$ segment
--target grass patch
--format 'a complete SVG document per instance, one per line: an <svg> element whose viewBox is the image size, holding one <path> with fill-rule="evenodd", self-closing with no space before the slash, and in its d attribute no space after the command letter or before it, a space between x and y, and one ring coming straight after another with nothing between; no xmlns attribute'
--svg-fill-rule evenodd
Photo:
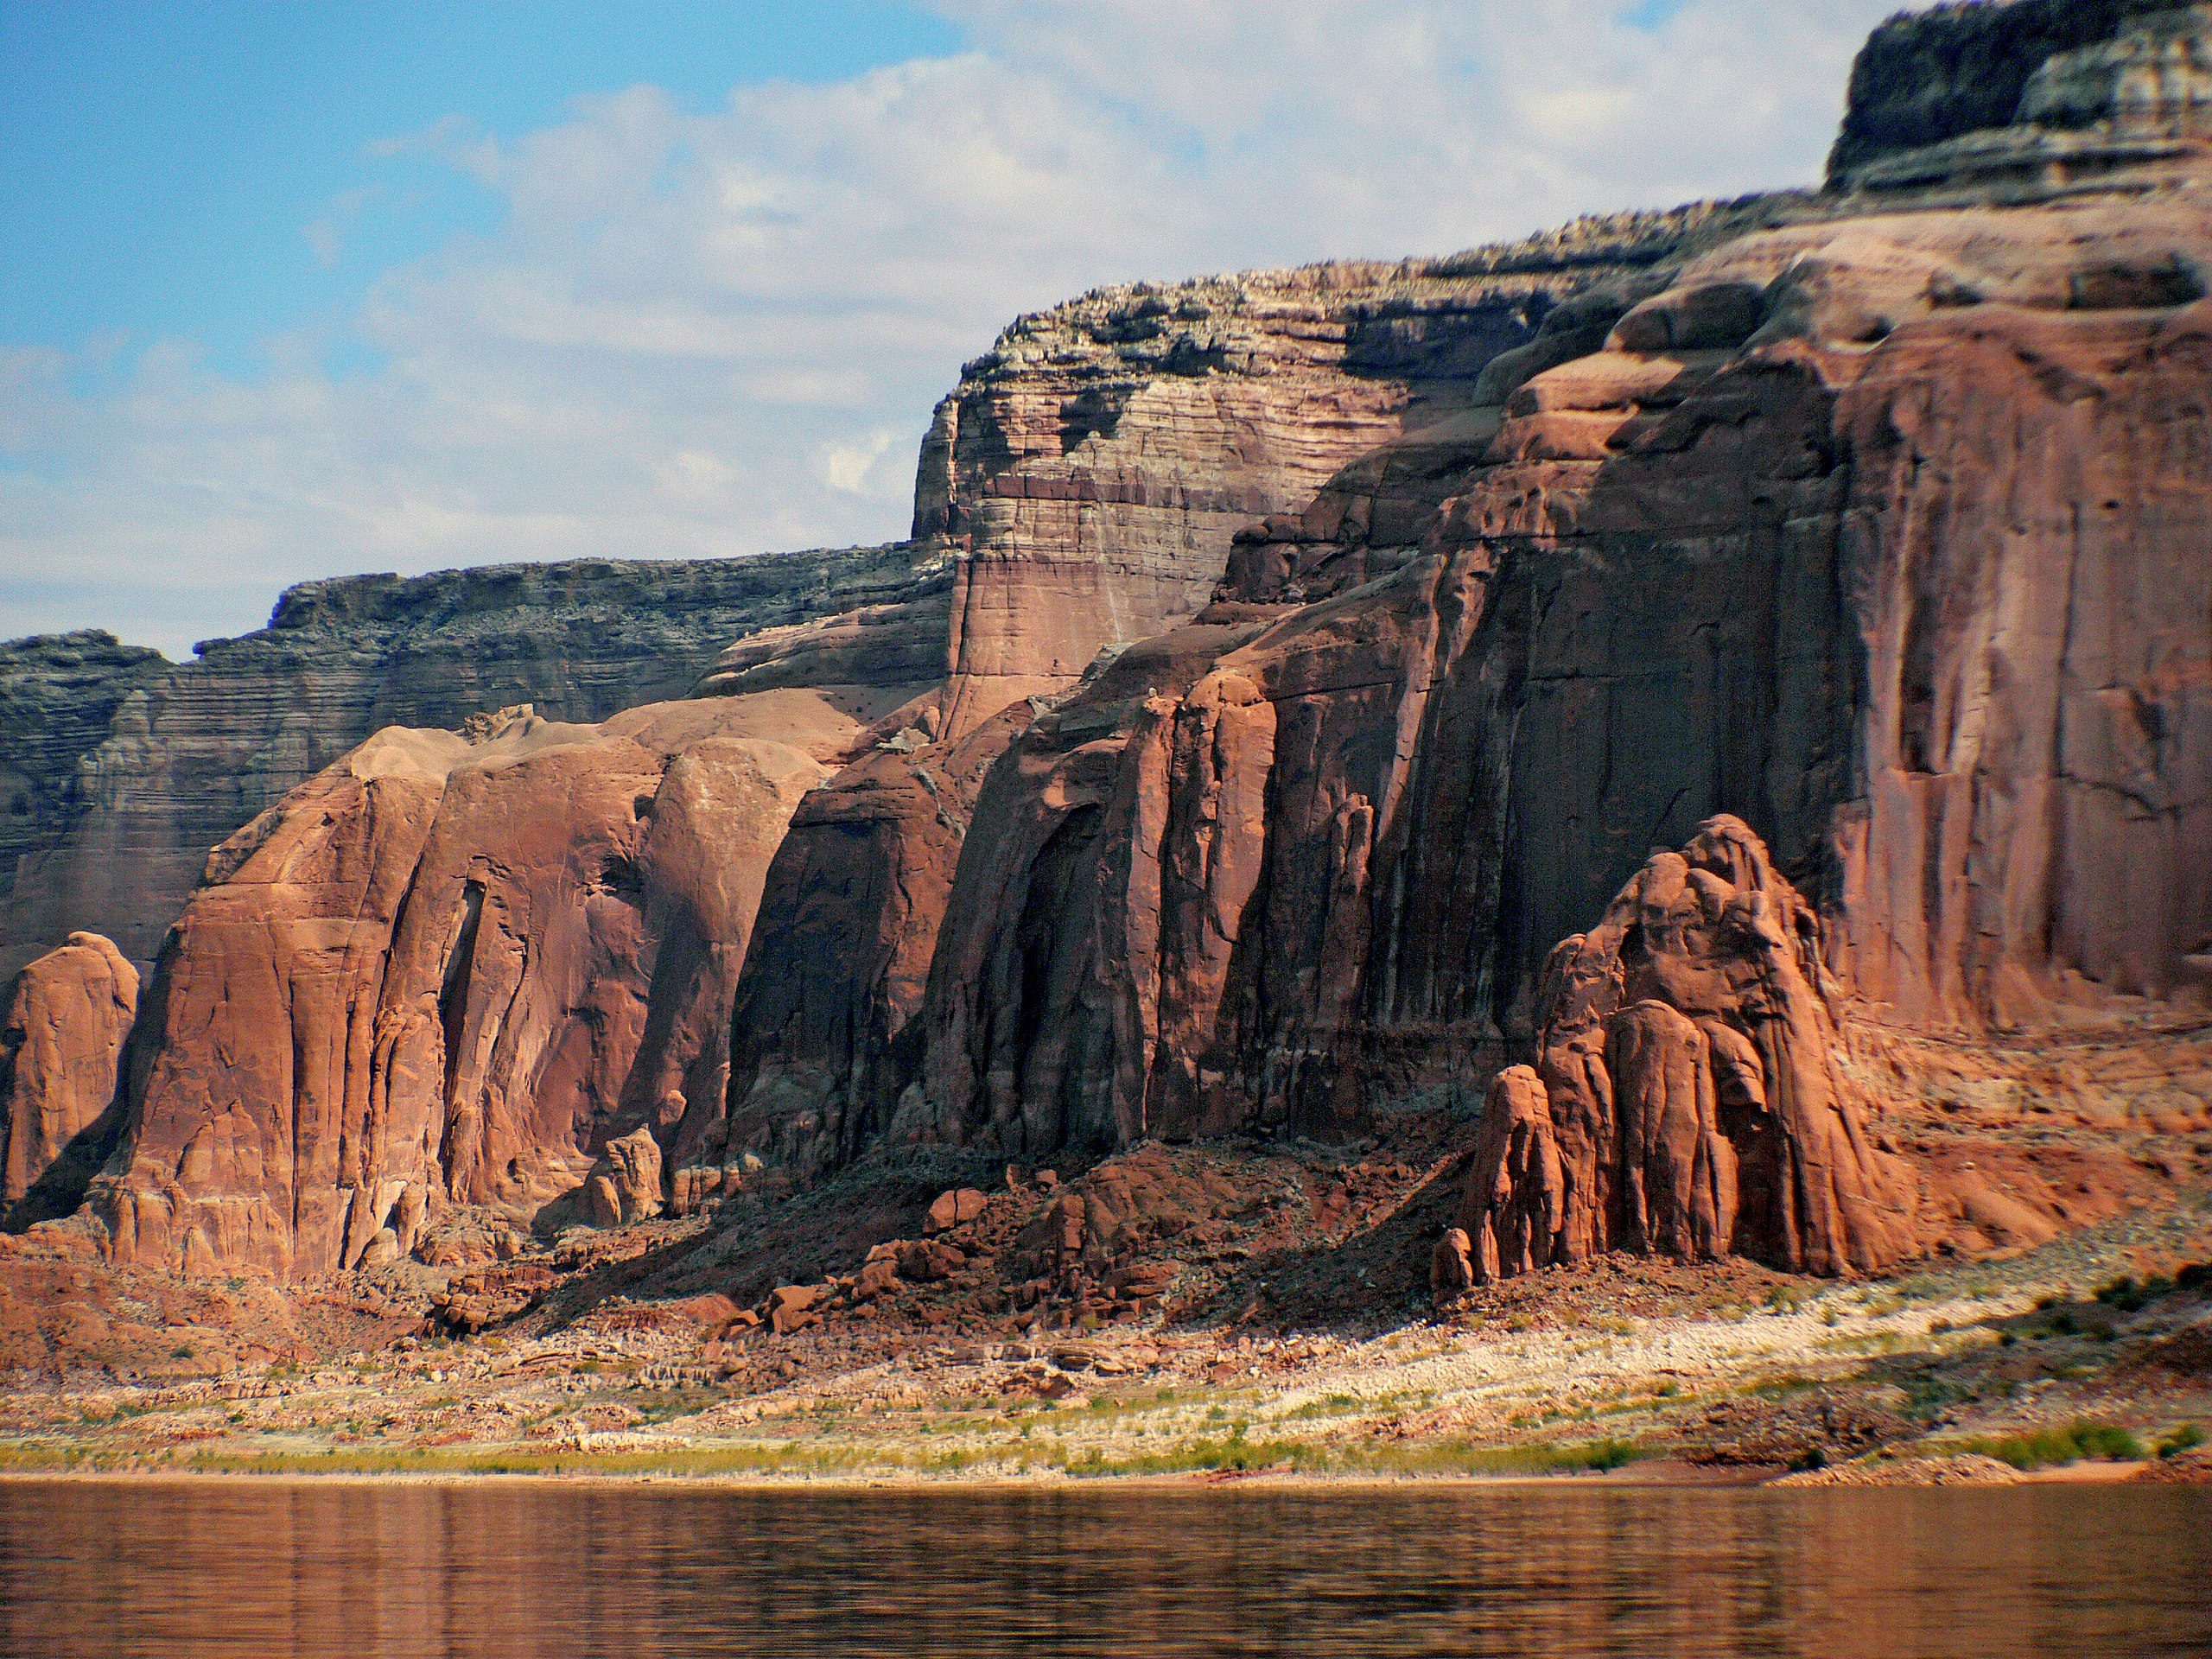
<svg viewBox="0 0 2212 1659"><path fill-rule="evenodd" d="M1459 1440L1414 1442L1367 1441L1333 1445L1286 1440L1252 1440L1233 1433L1223 1439L1202 1439L1129 1457L1110 1458L1095 1447L1065 1461L1063 1466L1071 1476L1084 1478L1268 1471L1348 1476L1541 1476L1615 1470L1649 1454L1632 1441L1608 1438L1575 1445L1496 1446Z"/></svg>
<svg viewBox="0 0 2212 1659"><path fill-rule="evenodd" d="M2140 1440L2131 1430L2115 1426L2078 1421L2063 1427L2033 1431L2024 1434L1972 1437L1949 1443L1958 1451L1986 1455L2023 1471L2060 1466L2087 1460L2141 1461L2146 1454Z"/></svg>

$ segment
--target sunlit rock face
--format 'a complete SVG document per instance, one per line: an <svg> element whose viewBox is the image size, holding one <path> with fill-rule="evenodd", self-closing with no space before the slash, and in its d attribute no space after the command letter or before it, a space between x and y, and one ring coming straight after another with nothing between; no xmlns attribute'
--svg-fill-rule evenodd
<svg viewBox="0 0 2212 1659"><path fill-rule="evenodd" d="M33 961L16 976L0 1023L0 1211L11 1229L72 1210L108 1149L105 1130L111 1134L119 1056L135 1017L140 987L139 974L109 940L82 931Z"/></svg>
<svg viewBox="0 0 2212 1659"><path fill-rule="evenodd" d="M1817 918L1739 820L1711 819L1681 852L1656 852L1590 932L1561 942L1544 971L1536 1065L1509 1067L1493 1083L1458 1215L1479 1282L1621 1250L1693 1261L1744 1255L1789 1271L1834 1274L1880 1269L1915 1252L1917 1198L1910 1172L1877 1146L1870 1121L1876 1105L1843 1069L1833 1003L1838 994L1819 960Z"/></svg>
<svg viewBox="0 0 2212 1659"><path fill-rule="evenodd" d="M813 751L834 754L854 731L850 720L786 693L644 706L594 728L511 711L457 733L390 728L287 797L213 855L203 886L172 931L147 1001L125 1086L123 1147L91 1192L91 1213L111 1256L193 1271L238 1262L307 1277L358 1262L405 1198L415 1217L448 1201L491 1206L524 1221L580 1189L608 1143L643 1131L677 1160L720 1141L729 1003L768 861L800 797L825 774Z"/></svg>

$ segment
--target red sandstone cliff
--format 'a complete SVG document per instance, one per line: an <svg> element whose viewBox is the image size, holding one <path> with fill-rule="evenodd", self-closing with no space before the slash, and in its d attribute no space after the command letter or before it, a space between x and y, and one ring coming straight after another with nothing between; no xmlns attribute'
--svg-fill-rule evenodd
<svg viewBox="0 0 2212 1659"><path fill-rule="evenodd" d="M2212 922L2209 567L2212 319L2189 273L2212 248L2212 225L2183 194L1892 215L1758 232L1700 258L1620 317L1606 346L1509 390L1491 441L1430 524L1420 558L1364 585L1352 537L1246 544L1215 613L1230 633L1146 648L1138 686L1116 665L1037 722L986 789L990 830L969 834L927 1006L917 1125L1034 1150L1289 1116L1333 1122L1369 1083L1452 1075L1473 1054L1503 1059L1535 1036L1540 964L1659 843L1719 811L1743 817L1828 897L1835 971L1897 1020L1942 1023L2090 1017L2200 994L2198 960Z"/></svg>
<svg viewBox="0 0 2212 1659"><path fill-rule="evenodd" d="M107 938L79 931L23 969L16 978L0 1031L0 1201L12 1226L67 1212L106 1153L99 1128L112 1118L120 1052L135 1017L141 983L137 970Z"/></svg>
<svg viewBox="0 0 2212 1659"><path fill-rule="evenodd" d="M1041 1154L1263 1128L1341 1134L1392 1096L1499 1074L1465 1218L1475 1267L1499 1274L1618 1246L1834 1272L1886 1265L1928 1238L1830 1055L1857 1032L2201 1018L2212 969L2212 219L2195 82L2140 71L2203 55L2212 24L2115 3L2092 28L2031 1L1901 21L1869 48L1930 76L1919 103L1862 86L1829 192L1601 222L1477 256L1105 291L1018 324L964 375L925 442L906 576L853 610L738 640L689 703L639 709L600 725L379 734L227 842L167 946L126 1068L123 1145L91 1198L114 1253L163 1264L246 1261L307 1274L401 1250L435 1205L582 1206L632 1220L749 1150L810 1176L888 1136ZM2018 82L1994 108L1962 67L1981 54Z"/></svg>
<svg viewBox="0 0 2212 1659"><path fill-rule="evenodd" d="M626 1130L649 1126L678 1157L719 1136L729 1002L768 859L801 795L854 728L801 693L647 706L596 727L568 726L513 712L462 734L392 729L380 734L266 812L212 856L207 880L170 934L133 1044L125 1141L89 1198L105 1247L115 1258L193 1268L238 1261L307 1276L356 1262L388 1225L398 1235L446 1202L490 1205L524 1218L582 1186L601 1150Z"/></svg>

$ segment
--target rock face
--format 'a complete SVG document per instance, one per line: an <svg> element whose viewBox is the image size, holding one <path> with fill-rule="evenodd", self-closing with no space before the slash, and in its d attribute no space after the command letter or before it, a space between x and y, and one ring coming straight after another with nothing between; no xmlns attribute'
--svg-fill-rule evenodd
<svg viewBox="0 0 2212 1659"><path fill-rule="evenodd" d="M1922 1242L1833 1049L1862 1020L1913 1033L2126 1022L2205 1005L2212 971L2212 218L2200 106L2212 12L2027 0L1902 19L1867 48L1830 191L1604 221L1456 258L1107 290L1014 326L941 408L923 454L913 543L748 573L823 572L798 600L732 599L701 697L583 724L527 717L372 737L225 843L167 948L125 1068L126 1140L90 1197L112 1252L162 1263L252 1261L303 1274L393 1255L442 1202L628 1219L741 1185L748 1154L803 1179L888 1137L1037 1155L1250 1129L1351 1133L1378 1099L1494 1084L1462 1252L1434 1262L1438 1288L1616 1248L1846 1273L1888 1263ZM455 721L549 636L571 638L563 687L691 672L710 606L657 627L664 576L597 566L565 636L539 600L462 604L478 575L327 591L117 702L111 736L70 764L95 800L65 837L72 858L168 849L185 785L124 789L123 767L190 766L232 812L261 779L303 777L322 741L396 685ZM455 596L451 630L417 613L432 594Z"/></svg>
<svg viewBox="0 0 2212 1659"><path fill-rule="evenodd" d="M1362 569L1396 568L1465 461L1497 365L1537 350L1540 327L1593 345L1624 302L1588 308L1573 296L1637 286L1644 266L1789 211L1789 198L1716 209L1625 216L1446 260L1343 266L1104 290L1014 325L941 407L922 454L914 533L950 556L948 679L899 731L804 804L770 878L762 948L748 963L738 1007L732 1114L750 1146L805 1169L844 1157L885 1128L916 1076L921 1047L912 1032L944 918L971 821L995 822L1002 806L978 800L986 772L1042 708L1072 691L1093 661L1196 609L1220 578L1239 526L1306 522L1289 516L1337 474L1357 474L1307 518L1358 539ZM867 616L813 629L804 650L836 650L874 632ZM881 620L895 639L930 596ZM766 641L732 652L737 668Z"/></svg>
<svg viewBox="0 0 2212 1659"><path fill-rule="evenodd" d="M830 753L852 736L852 721L793 692L635 709L597 728L563 724L517 710L461 734L387 729L311 780L222 846L164 949L125 1083L125 1143L90 1196L107 1249L115 1258L195 1268L243 1261L303 1277L354 1264L405 1202L487 1204L524 1219L583 1185L600 1151L641 1130L678 1154L719 1135L728 1004L767 862L791 810L823 770L795 735ZM616 1205L626 1219L659 1206L658 1152L620 1160Z"/></svg>
<svg viewBox="0 0 2212 1659"><path fill-rule="evenodd" d="M1843 127L1828 163L1830 184L1861 189L1967 186L2008 194L2187 156L2212 132L2212 17L2204 6L2169 0L2000 0L1999 3L1942 6L1897 17L1876 31L1855 64Z"/></svg>
<svg viewBox="0 0 2212 1659"><path fill-rule="evenodd" d="M79 933L27 966L15 979L0 1038L0 1211L11 1230L73 1210L107 1150L103 1131L111 1130L119 1056L135 1016L140 987L139 975L110 941L95 934Z"/></svg>
<svg viewBox="0 0 2212 1659"><path fill-rule="evenodd" d="M1681 841L1716 812L1743 817L1833 904L1832 966L1906 1022L2020 1022L2186 994L2212 922L2206 690L2212 675L2205 562L2210 308L2186 296L2212 227L2180 192L1794 224L1753 232L1675 266L1669 281L1614 312L1601 346L1503 385L1491 435L1427 524L1418 556L1379 577L1349 513L1328 531L1352 478L1306 517L1242 543L1219 605L1040 717L984 788L932 974L913 1133L1034 1151L1262 1122L1338 1124L1365 1094L1491 1070L1537 1035L1540 970L1551 942L1601 908L1655 841Z"/></svg>
<svg viewBox="0 0 2212 1659"><path fill-rule="evenodd" d="M1479 1282L1618 1250L1693 1260L1744 1254L1785 1270L1830 1274L1881 1269L1913 1252L1916 1196L1909 1173L1873 1143L1869 1102L1837 1064L1841 1039L1824 989L1817 918L1740 820L1713 818L1681 853L1656 853L1591 932L1562 941L1545 968L1537 1065L1508 1067L1492 1084L1459 1216Z"/></svg>
<svg viewBox="0 0 2212 1659"><path fill-rule="evenodd" d="M597 561L486 568L420 577L365 576L304 584L284 594L265 630L201 645L194 661L176 665L92 634L0 646L0 976L79 927L104 932L137 962L149 963L197 880L208 849L373 732L391 724L448 728L480 711L527 702L550 718L591 723L637 704L683 696L716 653L741 633L816 619L907 582L914 561L903 545L754 559L658 563ZM876 713L898 702L864 692Z"/></svg>
<svg viewBox="0 0 2212 1659"><path fill-rule="evenodd" d="M79 768L107 735L121 706L137 688L157 682L171 671L167 661L154 651L124 645L106 632L87 631L0 643L0 918L13 915L17 884L68 833L80 805ZM22 928L10 922L0 929L0 977L11 974L41 949L60 943L62 932Z"/></svg>
<svg viewBox="0 0 2212 1659"><path fill-rule="evenodd" d="M1237 277L1105 289L1015 322L939 406L921 456L914 537L943 537L960 550L950 612L949 729L957 734L1021 696L1065 689L1103 648L1119 648L1187 616L1204 604L1224 563L1232 532L1253 518L1300 507L1342 463L1406 428L1441 419L1470 397L1475 379L1496 354L1523 343L1573 278L1533 258L1512 276L1471 282L1437 262L1319 267Z"/></svg>

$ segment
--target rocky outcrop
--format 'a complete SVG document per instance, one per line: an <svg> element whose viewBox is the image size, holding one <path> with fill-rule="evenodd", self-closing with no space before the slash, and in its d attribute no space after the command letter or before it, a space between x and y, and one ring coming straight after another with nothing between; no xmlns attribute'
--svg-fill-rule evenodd
<svg viewBox="0 0 2212 1659"><path fill-rule="evenodd" d="M1847 198L1559 308L1459 428L1469 462L1410 554L1380 557L1351 503L1383 499L1397 457L1355 464L1295 520L1265 520L1241 542L1215 607L1055 703L990 777L966 839L922 1022L918 1090L898 1114L906 1134L1033 1152L1268 1122L1339 1128L1378 1092L1484 1077L1541 1033L1541 972L1550 943L1600 910L1649 851L1719 812L1749 822L1828 906L1830 968L1894 1020L1934 1026L2099 1018L2202 994L2212 914L2206 688L2212 681L2205 564L2212 308L2197 301L2212 234L2185 170L2151 168L2106 195L2066 188L2025 208L1933 207L1861 218ZM1669 1055L1681 1046L1657 1014L1624 1040ZM1686 1175L1719 1191L1718 1143ZM1652 1110L1702 1109L1666 1087Z"/></svg>
<svg viewBox="0 0 2212 1659"><path fill-rule="evenodd" d="M1358 556L1333 563L1332 580L1397 568L1478 446L1498 365L1599 340L1652 266L1792 210L1791 198L1584 222L1560 232L1443 260L1341 266L1103 290L1014 325L939 409L917 483L916 536L950 551L949 679L870 754L803 805L769 882L762 950L748 965L738 1009L734 1115L751 1146L808 1169L846 1155L884 1128L916 1075L921 1045L908 1027L931 972L955 875L972 816L995 826L1001 808L978 799L984 775L1014 736L1105 656L1195 609L1223 575L1238 525L1314 524L1358 541ZM893 616L842 619L778 644L785 660L905 632L919 598ZM737 646L731 666L745 666L764 641ZM912 1122L932 1122L935 1111L917 1095Z"/></svg>
<svg viewBox="0 0 2212 1659"><path fill-rule="evenodd" d="M135 1016L140 987L139 974L108 939L79 932L16 975L0 1031L0 1212L11 1230L71 1211L106 1153L106 1136L112 1129L119 1056Z"/></svg>
<svg viewBox="0 0 2212 1659"><path fill-rule="evenodd" d="M1998 0L1997 3L1949 4L1899 16L1876 31L1855 64L1843 127L1828 163L1831 185L1853 189L1960 189L2032 199L2051 187L2190 156L2212 136L2212 10L2177 0Z"/></svg>
<svg viewBox="0 0 2212 1659"><path fill-rule="evenodd" d="M902 545L745 559L671 563L594 561L486 568L411 578L363 576L308 583L284 594L265 630L199 646L194 661L175 665L91 634L0 647L0 770L8 773L0 813L0 975L79 927L102 931L136 961L149 963L197 880L209 849L375 731L388 725L452 727L478 712L528 702L550 719L590 723L639 704L682 696L731 639L761 628L798 624L900 589L912 577L913 557ZM911 686L887 696L865 677L842 701L867 721L913 694Z"/></svg>
<svg viewBox="0 0 2212 1659"><path fill-rule="evenodd" d="M602 1227L625 1226L658 1215L664 1206L663 1154L650 1128L642 1128L607 1142L588 1182L587 1196L591 1221Z"/></svg>
<svg viewBox="0 0 2212 1659"><path fill-rule="evenodd" d="M91 1192L91 1208L111 1256L191 1269L242 1262L303 1277L355 1263L392 1218L449 1201L492 1206L524 1221L584 1185L601 1151L640 1131L677 1154L720 1137L728 1008L767 863L791 810L823 768L790 739L810 732L825 754L852 737L853 723L793 692L645 706L595 728L544 721L520 709L458 734L388 728L300 788L214 853L205 884L170 933L132 1050L122 1150ZM626 1219L658 1207L661 1163L625 1160L616 1205ZM649 1172L655 1192L629 1192Z"/></svg>
<svg viewBox="0 0 2212 1659"><path fill-rule="evenodd" d="M1459 1214L1479 1282L1618 1250L1696 1261L1741 1254L1786 1270L1832 1274L1879 1270L1915 1251L1916 1197L1909 1172L1874 1143L1871 1102L1845 1072L1812 910L1770 864L1765 847L1738 819L1708 821L1681 853L1655 853L1592 931L1561 942L1545 969L1537 1065L1510 1066L1492 1083Z"/></svg>

